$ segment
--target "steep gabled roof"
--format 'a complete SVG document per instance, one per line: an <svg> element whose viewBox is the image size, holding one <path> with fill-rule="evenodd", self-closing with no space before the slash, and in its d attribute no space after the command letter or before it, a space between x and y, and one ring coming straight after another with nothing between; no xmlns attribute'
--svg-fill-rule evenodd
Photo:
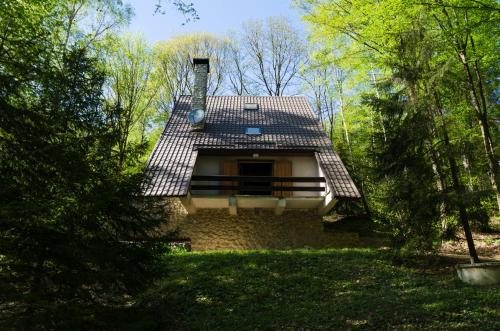
<svg viewBox="0 0 500 331"><path fill-rule="evenodd" d="M318 160L336 197L359 198L359 193L338 155L333 150L331 142L323 131L320 122L314 115L306 97L284 96L212 96L207 97L206 123L202 132L192 132L186 117L191 109L191 96L182 96L176 105L156 146L148 162L148 173L152 179L151 184L144 191L145 196L183 196L188 193L190 180L199 150L213 149L222 150L295 150L315 152ZM260 127L263 134L255 136L245 135L246 127ZM259 103L259 111L244 111L244 103Z"/></svg>

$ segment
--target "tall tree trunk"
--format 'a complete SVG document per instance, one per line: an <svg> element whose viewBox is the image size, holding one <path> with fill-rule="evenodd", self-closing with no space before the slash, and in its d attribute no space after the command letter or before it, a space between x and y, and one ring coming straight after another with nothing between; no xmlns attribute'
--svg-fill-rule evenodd
<svg viewBox="0 0 500 331"><path fill-rule="evenodd" d="M458 198L457 201L459 212L459 216L465 235L468 247L471 263L480 263L479 258L476 251L474 241L472 235L465 206L463 201L464 191L463 185L460 183L459 170L456 161L453 156L449 154L451 147L447 126L442 109L439 97L436 91L434 92L435 104L435 110L440 119L443 137L443 140L447 150L447 157L449 164L452 178L453 188Z"/></svg>
<svg viewBox="0 0 500 331"><path fill-rule="evenodd" d="M481 76L475 49L474 40L469 30L466 30L464 36L457 35L453 37L453 41L457 55L464 71L469 91L469 95L470 101L474 109L481 131L486 155L488 160L490 181L497 198L497 207L500 212L500 202L499 181L498 166L494 151L494 143L490 133L490 129L488 121L486 99ZM441 0L435 1L442 6L442 11L446 18L446 22L441 21L436 17L437 22L444 31L451 32L457 28L463 32L462 24L469 25L467 14L465 11L464 22L457 22L454 26L452 18ZM475 59L472 62L474 70L471 69L467 52L467 45L470 39L473 54ZM478 82L474 82L473 71ZM465 37L463 41L460 37Z"/></svg>
<svg viewBox="0 0 500 331"><path fill-rule="evenodd" d="M499 183L498 166L494 151L494 143L490 132L490 128L487 116L487 106L482 83L481 77L477 63L473 66L477 81L476 83L474 79L468 57L466 52L465 45L463 45L462 50L459 54L468 85L470 101L474 109L480 128L486 155L488 160L489 170L489 176L492 187L496 195L497 201L497 207L500 212L500 200Z"/></svg>
<svg viewBox="0 0 500 331"><path fill-rule="evenodd" d="M386 130L383 121L382 115L379 111L379 118L380 124L382 131L384 139L384 142L387 142ZM380 94L378 89L376 80L375 75L376 74L372 71L371 75L372 77L372 82L375 88L376 95L377 99L380 99Z"/></svg>
<svg viewBox="0 0 500 331"><path fill-rule="evenodd" d="M339 104L340 102L339 108L341 115L342 122L345 139L350 154L351 162L352 160L352 152L347 125L345 117L344 108L343 91L342 86L342 82L339 82Z"/></svg>
<svg viewBox="0 0 500 331"><path fill-rule="evenodd" d="M430 149L430 159L433 171L436 177L436 186L439 193L443 194L446 188L446 176L442 168L441 163L441 157L440 153L431 146ZM442 233L446 236L449 229L449 225L446 218L447 211L449 210L449 206L444 198L440 205L440 213L441 227ZM439 139L439 134L435 124L435 115L429 108L429 115L432 120L431 127L431 133L433 139Z"/></svg>
<svg viewBox="0 0 500 331"><path fill-rule="evenodd" d="M343 86L343 81L339 78L337 81L338 87L337 85L339 96L339 101L340 105L339 106L343 127L346 142L348 147L349 153L350 163L355 174L356 170L354 160L351 143L350 144L349 133L345 117L344 109ZM371 219L371 212L364 191L364 182L361 178L361 185L356 186L360 188L360 192L363 205L368 218ZM385 136L385 130L384 132L384 138Z"/></svg>
<svg viewBox="0 0 500 331"><path fill-rule="evenodd" d="M436 187L439 193L443 195L443 194L446 189L446 176L443 170L441 160L441 156L438 150L434 149L433 146L429 146L430 154L430 159L433 171L436 177ZM442 237L446 237L449 229L448 224L446 217L449 207L449 206L444 198L440 205L440 211L441 229L444 236ZM428 109L428 115L431 120L431 127L430 127L432 139L440 139L438 129L436 128L436 124L435 119L436 115L430 106ZM426 88L426 93L429 94L429 89ZM429 67L426 69L430 71ZM434 86L431 87L434 89Z"/></svg>
<svg viewBox="0 0 500 331"><path fill-rule="evenodd" d="M430 158L433 171L436 177L436 187L438 191L442 196L446 187L445 174L443 173L439 158L441 157L438 152L433 150L431 146ZM446 235L449 229L448 224L446 220L446 216L448 207L444 199L440 204L439 210L440 210L441 229L442 233ZM436 136L433 128L433 135Z"/></svg>
<svg viewBox="0 0 500 331"><path fill-rule="evenodd" d="M474 186L472 180L472 176L470 166L470 161L468 156L464 153L462 153L462 163L464 168L467 173L468 181L468 188L470 192L474 191Z"/></svg>

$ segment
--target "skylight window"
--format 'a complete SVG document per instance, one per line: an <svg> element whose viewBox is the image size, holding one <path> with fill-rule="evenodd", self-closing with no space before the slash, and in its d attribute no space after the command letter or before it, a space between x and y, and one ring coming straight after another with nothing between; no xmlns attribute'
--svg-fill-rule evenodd
<svg viewBox="0 0 500 331"><path fill-rule="evenodd" d="M246 135L261 135L261 130L260 128L250 127L248 128L246 128Z"/></svg>
<svg viewBox="0 0 500 331"><path fill-rule="evenodd" d="M254 111L259 110L259 106L258 103L245 103L244 108L246 110Z"/></svg>

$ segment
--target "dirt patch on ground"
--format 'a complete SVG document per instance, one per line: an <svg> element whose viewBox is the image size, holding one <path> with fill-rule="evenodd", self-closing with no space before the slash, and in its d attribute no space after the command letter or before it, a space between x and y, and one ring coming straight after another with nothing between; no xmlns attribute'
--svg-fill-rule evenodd
<svg viewBox="0 0 500 331"><path fill-rule="evenodd" d="M475 232L473 236L477 252L480 258L485 258L488 260L500 260L500 232L486 233L479 233ZM444 242L439 251L440 254L451 256L463 256L468 257L468 249L464 234L457 234L456 240Z"/></svg>
<svg viewBox="0 0 500 331"><path fill-rule="evenodd" d="M500 217L492 217L490 220L491 231L486 233L477 231L473 231L473 237L476 249L480 259L484 261L500 261ZM468 262L469 260L469 256L467 244L463 231L459 230L455 235L454 239L443 243L439 250L440 255L463 259Z"/></svg>

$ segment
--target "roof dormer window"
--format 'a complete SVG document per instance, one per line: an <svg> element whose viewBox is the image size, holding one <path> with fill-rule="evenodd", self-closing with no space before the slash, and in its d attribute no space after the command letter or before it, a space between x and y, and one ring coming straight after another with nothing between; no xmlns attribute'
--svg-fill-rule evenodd
<svg viewBox="0 0 500 331"><path fill-rule="evenodd" d="M259 110L259 106L258 103L245 103L244 106L244 110L251 111L255 111Z"/></svg>
<svg viewBox="0 0 500 331"><path fill-rule="evenodd" d="M250 127L248 128L246 128L246 135L261 135L261 130L260 128Z"/></svg>

